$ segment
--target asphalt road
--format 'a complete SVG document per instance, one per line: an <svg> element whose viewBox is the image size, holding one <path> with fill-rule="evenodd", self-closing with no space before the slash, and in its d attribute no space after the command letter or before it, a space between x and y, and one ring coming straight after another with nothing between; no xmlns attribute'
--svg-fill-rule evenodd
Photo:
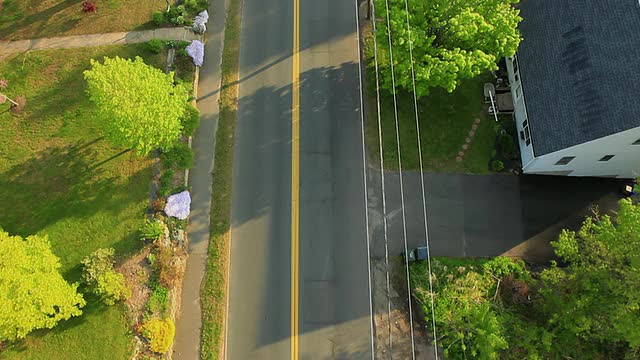
<svg viewBox="0 0 640 360"><path fill-rule="evenodd" d="M353 1L337 0L316 1L302 0L300 6L300 137L299 328L299 359L369 359L371 343L364 194L362 149L355 5ZM291 321L291 134L293 19L293 0L244 0L241 40L239 102L234 161L230 283L226 353L228 359L290 359Z"/></svg>

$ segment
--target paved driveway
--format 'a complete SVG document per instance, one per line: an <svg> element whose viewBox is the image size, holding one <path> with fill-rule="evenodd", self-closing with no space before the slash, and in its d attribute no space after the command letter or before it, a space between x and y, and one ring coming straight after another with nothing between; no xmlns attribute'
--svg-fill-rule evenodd
<svg viewBox="0 0 640 360"><path fill-rule="evenodd" d="M552 253L548 241L555 239L562 228L579 226L583 218L589 211L592 204L596 204L603 210L612 209L618 199L619 180L539 176L479 175L427 173L425 177L430 247L433 256L493 256L504 254L520 255L532 261L543 261ZM405 172L404 177L405 202L408 244L412 247L423 245L425 240L419 172ZM390 255L396 255L403 251L402 218L399 185L399 174L395 172L385 172L389 226L388 234ZM369 172L369 202L371 217L373 256L384 256L384 245L381 203L380 174L378 169Z"/></svg>

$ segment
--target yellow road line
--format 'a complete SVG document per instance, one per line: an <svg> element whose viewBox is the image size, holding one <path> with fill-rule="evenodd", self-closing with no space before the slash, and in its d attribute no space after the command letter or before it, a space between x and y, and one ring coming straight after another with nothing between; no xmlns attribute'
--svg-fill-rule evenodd
<svg viewBox="0 0 640 360"><path fill-rule="evenodd" d="M300 78L299 31L299 0L293 0L293 45L292 88L292 187L291 220L291 332L291 359L297 360L299 355L298 343L299 307L299 194L299 144L300 122L300 93L299 82Z"/></svg>

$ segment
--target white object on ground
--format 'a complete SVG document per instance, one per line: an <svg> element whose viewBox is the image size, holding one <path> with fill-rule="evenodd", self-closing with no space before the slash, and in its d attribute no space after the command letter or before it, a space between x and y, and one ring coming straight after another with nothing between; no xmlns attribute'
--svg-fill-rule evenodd
<svg viewBox="0 0 640 360"><path fill-rule="evenodd" d="M194 32L202 34L202 33L206 32L206 23L208 22L209 16L207 10L205 10L196 15L193 22L193 28Z"/></svg>
<svg viewBox="0 0 640 360"><path fill-rule="evenodd" d="M188 55L193 59L193 63L197 66L202 66L204 58L204 44L198 40L193 40L185 49Z"/></svg>
<svg viewBox="0 0 640 360"><path fill-rule="evenodd" d="M189 191L185 191L172 195L170 195L167 199L164 211L168 216L172 216L179 219L184 220L189 216L191 200L190 196Z"/></svg>

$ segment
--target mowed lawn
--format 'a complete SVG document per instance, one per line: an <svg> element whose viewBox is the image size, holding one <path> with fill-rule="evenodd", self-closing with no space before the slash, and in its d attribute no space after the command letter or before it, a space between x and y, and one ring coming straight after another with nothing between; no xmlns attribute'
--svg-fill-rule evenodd
<svg viewBox="0 0 640 360"><path fill-rule="evenodd" d="M15 56L0 62L0 77L10 82L6 92L9 96L26 95L27 105L23 114L13 115L5 103L0 110L0 226L10 233L24 235L35 234L48 234L54 253L61 258L63 276L70 281L79 281L81 273L80 260L98 248L114 247L120 257L131 253L141 245L137 238L137 232L148 204L151 174L151 161L110 145L101 136L91 103L87 99L82 71L89 68L91 58L101 59L105 56L133 57L140 54L147 63L162 66L163 57L145 52L143 45L32 52ZM16 345L2 351L0 359L129 359L132 347L130 330L124 305L108 308L98 305L93 298L85 296L88 303L82 316L61 323L52 330L37 331Z"/></svg>
<svg viewBox="0 0 640 360"><path fill-rule="evenodd" d="M495 141L492 118L487 115L483 108L483 84L491 80L490 75L485 74L476 78L462 81L452 94L440 89L432 89L431 94L418 100L418 111L420 123L420 135L424 169L429 171L477 173L488 173ZM412 170L419 169L419 161L413 95L401 91L397 96L397 102L401 156L403 170ZM394 113L393 96L388 92L382 91L380 101L385 169L398 169L398 156ZM368 149L374 163L379 164L379 143L374 82L372 71L368 70L367 102L368 101L366 134ZM481 120L472 143L467 150L462 162L457 162L456 158L476 118Z"/></svg>
<svg viewBox="0 0 640 360"><path fill-rule="evenodd" d="M0 40L9 40L71 35L114 32L149 28L152 15L154 11L166 9L166 2L162 0L93 0L97 5L97 13L84 13L82 9L82 0L2 0L0 4Z"/></svg>

